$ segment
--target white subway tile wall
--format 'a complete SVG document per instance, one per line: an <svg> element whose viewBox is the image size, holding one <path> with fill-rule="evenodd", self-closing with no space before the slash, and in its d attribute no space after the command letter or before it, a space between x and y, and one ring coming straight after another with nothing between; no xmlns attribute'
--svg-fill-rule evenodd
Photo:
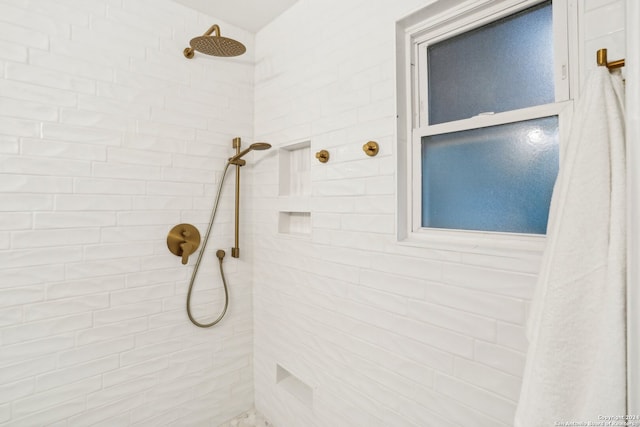
<svg viewBox="0 0 640 427"><path fill-rule="evenodd" d="M253 407L253 336L249 229L243 229L243 260L226 259L231 301L227 316L215 330L199 330L188 321L185 310L186 290L194 259L186 267L166 249L166 235L173 225L191 220L203 233L225 161L232 154L231 139L240 135L248 145L253 137L254 35L167 0L90 0L30 1L0 0L0 425L22 426L151 425L218 425ZM232 247L229 213L225 221L216 227L197 282L193 302L202 321L217 317L222 305L215 249ZM231 37L238 38L250 48L247 55L232 60L197 55L189 61L181 54L191 38L201 34L215 22ZM222 200L221 216L233 206L230 178ZM252 205L244 200L243 221ZM244 191L252 192L246 180Z"/></svg>
<svg viewBox="0 0 640 427"><path fill-rule="evenodd" d="M398 245L395 241L396 212L395 135L395 21L424 6L425 1L407 0L390 2L302 0L256 35L255 138L284 146L300 140L311 140L311 154L323 149L330 151L330 161L324 165L311 158L312 230L310 240L293 239L277 232L277 216L272 212L278 198L278 166L275 158L265 158L254 178L263 188L256 201L254 281L256 408L278 427L500 426L511 427L519 392L526 348L525 321L540 261L538 253L438 250ZM580 22L581 76L595 66L595 49L608 46L613 60L624 56L624 0L587 0L577 2ZM311 408L275 382L277 365L293 373L312 388L314 396ZM368 158L360 147L369 140L377 140L382 148L377 157Z"/></svg>
<svg viewBox="0 0 640 427"><path fill-rule="evenodd" d="M301 0L256 36L166 0L0 0L0 426L244 425L246 416L232 420L254 406L278 427L511 426L527 345L524 327L540 254L439 250L398 245L395 239L396 216L395 81L395 21L424 5L423 0L399 0L394 2ZM248 156L243 179L241 260L225 260L231 295L229 314L215 329L199 330L187 321L184 305L193 259L186 268L165 247L166 232L176 223L191 222L204 231L232 137L241 136L248 145L254 136L277 147L310 140L310 155L323 148L331 152L331 162L322 165L311 158L309 235L302 239L278 233L280 183L276 149ZM612 60L624 56L624 0L586 0L579 1L581 78L592 67L595 48L609 47ZM229 178L194 297L194 311L204 320L217 315L222 299L214 250L232 246L232 184ZM183 58L181 49L215 22L248 46L248 54L237 59ZM312 389L311 404L275 382L278 364ZM369 140L381 143L378 157L366 157L360 147Z"/></svg>

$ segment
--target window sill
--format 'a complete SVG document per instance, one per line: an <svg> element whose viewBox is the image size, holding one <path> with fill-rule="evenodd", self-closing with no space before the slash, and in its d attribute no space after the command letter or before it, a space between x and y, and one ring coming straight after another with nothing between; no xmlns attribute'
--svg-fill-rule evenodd
<svg viewBox="0 0 640 427"><path fill-rule="evenodd" d="M541 254L545 248L546 236L542 235L511 233L458 230L434 229L422 229L403 237L399 236L398 244L405 246L471 253L511 253L515 252L524 253L536 253Z"/></svg>

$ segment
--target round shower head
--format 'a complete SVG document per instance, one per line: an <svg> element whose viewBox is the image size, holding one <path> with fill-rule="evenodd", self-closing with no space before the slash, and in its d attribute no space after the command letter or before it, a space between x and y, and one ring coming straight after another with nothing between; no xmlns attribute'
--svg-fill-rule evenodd
<svg viewBox="0 0 640 427"><path fill-rule="evenodd" d="M251 144L249 148L252 150L265 150L271 148L271 144L263 142L259 142Z"/></svg>
<svg viewBox="0 0 640 427"><path fill-rule="evenodd" d="M191 39L190 44L191 48L186 48L183 53L188 59L192 58L194 54L194 50L209 55L223 57L228 57L239 56L246 52L246 48L243 44L236 40L221 36L218 25L213 25L204 35ZM215 30L215 35L210 35L214 32Z"/></svg>
<svg viewBox="0 0 640 427"><path fill-rule="evenodd" d="M242 55L246 51L246 47L241 43L232 39L220 36L200 36L192 39L190 42L191 47L197 51L208 55L224 57L230 57Z"/></svg>

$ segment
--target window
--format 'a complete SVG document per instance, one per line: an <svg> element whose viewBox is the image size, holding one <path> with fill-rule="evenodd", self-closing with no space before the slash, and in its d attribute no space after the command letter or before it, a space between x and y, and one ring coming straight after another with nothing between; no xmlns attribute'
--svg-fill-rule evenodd
<svg viewBox="0 0 640 427"><path fill-rule="evenodd" d="M551 194L558 170L561 130L570 110L567 41L567 1L542 1L505 0L501 2L484 1L484 7L461 5L440 1L441 13L427 11L425 22L404 27L411 70L406 83L411 99L411 114L406 135L410 170L407 174L407 232L418 236L445 230L450 232L516 233L520 236L545 234Z"/></svg>

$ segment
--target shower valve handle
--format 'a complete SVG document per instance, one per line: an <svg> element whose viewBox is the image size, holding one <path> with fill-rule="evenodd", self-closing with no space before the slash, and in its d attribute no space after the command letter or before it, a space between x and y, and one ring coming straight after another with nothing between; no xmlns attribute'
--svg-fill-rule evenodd
<svg viewBox="0 0 640 427"><path fill-rule="evenodd" d="M196 249L193 244L186 241L182 243L181 242L180 247L182 251L182 264L185 265L188 263L188 258L195 250Z"/></svg>
<svg viewBox="0 0 640 427"><path fill-rule="evenodd" d="M168 234L167 239L167 245L169 250L175 255L181 257L183 266L187 264L189 256L195 252L200 244L200 233L192 224L179 224L172 228Z"/></svg>

